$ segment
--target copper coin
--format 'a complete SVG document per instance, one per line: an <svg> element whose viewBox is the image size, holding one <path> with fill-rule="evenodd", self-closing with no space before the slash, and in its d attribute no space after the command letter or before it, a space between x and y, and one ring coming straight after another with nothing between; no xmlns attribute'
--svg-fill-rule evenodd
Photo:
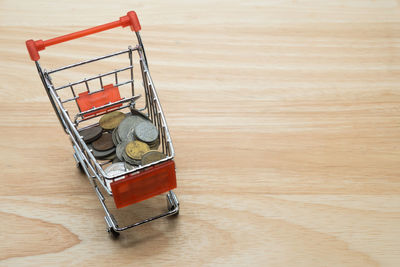
<svg viewBox="0 0 400 267"><path fill-rule="evenodd" d="M99 123L102 128L106 130L112 130L117 127L120 123L125 117L125 114L121 112L117 111L112 112L108 113L101 117Z"/></svg>
<svg viewBox="0 0 400 267"><path fill-rule="evenodd" d="M99 126L95 126L97 127L93 127L86 129L85 129L79 132L79 133L82 137L85 143L89 143L94 141L100 137L102 133L102 128Z"/></svg>
<svg viewBox="0 0 400 267"><path fill-rule="evenodd" d="M103 133L101 137L92 143L94 149L99 151L103 151L108 150L114 147L114 144L112 138L112 134L110 133Z"/></svg>
<svg viewBox="0 0 400 267"><path fill-rule="evenodd" d="M88 147L92 152L93 156L97 159L103 159L108 156L114 153L115 153L115 147L112 148L108 150L102 151L95 150L92 145L88 145Z"/></svg>

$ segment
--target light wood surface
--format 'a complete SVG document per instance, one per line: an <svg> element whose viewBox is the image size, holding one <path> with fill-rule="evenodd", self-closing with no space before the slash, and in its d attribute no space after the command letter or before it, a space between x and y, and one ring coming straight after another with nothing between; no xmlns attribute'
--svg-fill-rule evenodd
<svg viewBox="0 0 400 267"><path fill-rule="evenodd" d="M0 180L0 266L62 266L227 265L274 266L400 266L400 261L400 10L399 1L189 1L70 1L16 1L0 0ZM176 191L181 203L181 213L177 219L163 219L123 233L118 241L110 239L106 232L103 211L87 179L75 168L70 143L57 121L32 62L28 58L24 42L28 39L45 39L117 19L131 9L136 9L142 24L142 34L154 80L168 121L176 152L178 187ZM91 56L120 49L119 41L133 38L129 29L108 33L94 42L80 41L45 50L42 55L57 65L65 65L84 55ZM160 197L133 206L127 220L156 212L166 199Z"/></svg>

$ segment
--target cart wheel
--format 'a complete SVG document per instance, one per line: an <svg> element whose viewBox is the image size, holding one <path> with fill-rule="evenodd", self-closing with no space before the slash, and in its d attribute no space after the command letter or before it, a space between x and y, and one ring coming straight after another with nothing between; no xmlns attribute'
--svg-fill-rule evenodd
<svg viewBox="0 0 400 267"><path fill-rule="evenodd" d="M107 230L111 236L111 237L115 239L119 237L120 233L116 231L112 228L108 228Z"/></svg>

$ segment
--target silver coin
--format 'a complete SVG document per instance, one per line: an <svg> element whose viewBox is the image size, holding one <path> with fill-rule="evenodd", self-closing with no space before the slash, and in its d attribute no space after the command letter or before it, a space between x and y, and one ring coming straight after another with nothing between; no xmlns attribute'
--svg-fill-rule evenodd
<svg viewBox="0 0 400 267"><path fill-rule="evenodd" d="M130 164L126 162L125 163L125 169L126 167L127 171L131 171L131 170L135 169L135 166Z"/></svg>
<svg viewBox="0 0 400 267"><path fill-rule="evenodd" d="M105 173L108 175L112 175L112 176L124 173L126 171L125 164L122 162L117 162L119 163L114 163L109 166L105 169Z"/></svg>
<svg viewBox="0 0 400 267"><path fill-rule="evenodd" d="M122 175L126 170L124 162L117 162L119 163L114 163L109 166L105 169L105 173L109 176L115 177L116 176ZM111 191L111 184L113 180L107 179L105 179L106 183L106 185ZM114 180L115 181L125 178L123 176L119 178Z"/></svg>
<svg viewBox="0 0 400 267"><path fill-rule="evenodd" d="M158 131L156 127L149 121L145 121L140 123L135 127L134 134L135 132L135 137L140 140L147 143L151 143L156 141L158 137Z"/></svg>
<svg viewBox="0 0 400 267"><path fill-rule="evenodd" d="M122 161L124 160L122 156L123 153L126 147L126 145L131 141L126 141L119 143L116 149L116 155L118 159Z"/></svg>
<svg viewBox="0 0 400 267"><path fill-rule="evenodd" d="M131 141L133 140L134 132L135 127L140 123L144 121L145 121L145 119L139 116L134 115L130 115L125 118L119 125L117 130L118 136L121 141Z"/></svg>
<svg viewBox="0 0 400 267"><path fill-rule="evenodd" d="M116 141L118 144L122 142L120 138L119 139L118 131L118 127L116 130L115 137Z"/></svg>
<svg viewBox="0 0 400 267"><path fill-rule="evenodd" d="M116 132L117 128L115 128L112 133L112 140L115 146L117 146L119 143L117 139L116 138Z"/></svg>
<svg viewBox="0 0 400 267"><path fill-rule="evenodd" d="M123 140L125 141L131 141L135 140L134 133L134 127L132 127L129 131L127 135L126 139Z"/></svg>

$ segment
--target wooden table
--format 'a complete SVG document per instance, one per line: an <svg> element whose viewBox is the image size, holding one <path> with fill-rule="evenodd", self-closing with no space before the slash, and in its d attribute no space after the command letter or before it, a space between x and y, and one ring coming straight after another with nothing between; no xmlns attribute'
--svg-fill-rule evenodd
<svg viewBox="0 0 400 267"><path fill-rule="evenodd" d="M0 124L1 166L0 213L1 223L0 266L32 265L117 266L174 265L329 266L400 266L400 90L400 9L398 1L233 1L216 2L140 1L89 2L73 0L62 3L51 1L30 2L0 1ZM117 19L131 9L136 9L143 27L142 33L153 77L168 121L176 152L178 187L176 192L181 202L181 212L177 219L163 219L123 233L118 241L110 239L106 232L102 209L88 181L74 166L70 142L58 123L32 62L28 58L24 42L28 39L46 39ZM79 57L99 55L98 51L119 49L119 41L134 38L127 29L106 34L96 42L80 41L44 50L41 54L61 66ZM139 218L166 202L163 197L133 206L131 218Z"/></svg>

